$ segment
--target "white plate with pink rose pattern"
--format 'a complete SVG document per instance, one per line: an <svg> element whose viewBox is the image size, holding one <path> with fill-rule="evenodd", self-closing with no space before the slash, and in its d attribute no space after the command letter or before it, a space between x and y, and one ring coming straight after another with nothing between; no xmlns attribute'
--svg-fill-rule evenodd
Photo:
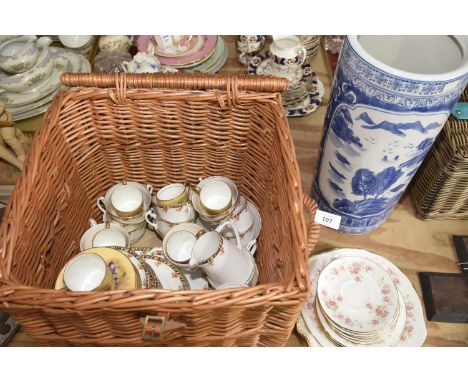
<svg viewBox="0 0 468 382"><path fill-rule="evenodd" d="M337 345L324 333L317 314L315 296L316 298L318 280L321 273L332 261L345 257L359 257L373 261L385 270L392 280L404 300L404 308L406 311L406 317L404 327L400 334L396 333L392 346L405 347L421 346L424 342L427 336L427 331L420 299L410 281L397 266L385 258L365 250L349 248L343 248L334 250L318 255L312 256L309 261L309 271L311 278L311 292L302 310L301 316L303 320L300 326L300 333L308 338L308 343L314 346L318 345L336 347ZM386 346L384 343L370 345L373 346Z"/></svg>

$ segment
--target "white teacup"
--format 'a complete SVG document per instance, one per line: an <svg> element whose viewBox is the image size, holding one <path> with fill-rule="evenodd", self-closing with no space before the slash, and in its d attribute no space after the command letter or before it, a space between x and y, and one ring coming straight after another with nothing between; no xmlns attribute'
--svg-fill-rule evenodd
<svg viewBox="0 0 468 382"><path fill-rule="evenodd" d="M100 51L107 51L124 50L128 50L130 46L130 40L128 36L124 35L104 35L99 38L99 43L98 43Z"/></svg>
<svg viewBox="0 0 468 382"><path fill-rule="evenodd" d="M80 247L81 251L84 251L94 247L100 247L115 246L128 247L130 244L130 238L126 230L121 227L118 223L112 222L106 222L99 224L93 219L89 219L90 227L82 236L80 242Z"/></svg>
<svg viewBox="0 0 468 382"><path fill-rule="evenodd" d="M181 183L174 183L166 186L159 190L155 197L156 201L155 206L156 211L159 217L164 220L171 223L180 223L192 221L195 219L196 213L189 199L189 187Z"/></svg>
<svg viewBox="0 0 468 382"><path fill-rule="evenodd" d="M194 187L193 191L199 194L199 199L202 206L207 213L211 215L218 215L223 213L227 211L231 208L232 204L232 192L230 187L224 182L220 180L210 180L199 187Z"/></svg>
<svg viewBox="0 0 468 382"><path fill-rule="evenodd" d="M269 48L270 55L274 62L279 65L288 67L289 66L300 66L304 63L307 56L307 52L304 46L301 45L298 37L293 35L283 35L281 36L273 36L273 41Z"/></svg>
<svg viewBox="0 0 468 382"><path fill-rule="evenodd" d="M112 289L113 281L112 275L106 263L103 258L96 254L90 253L85 253L74 257L66 266L64 272L64 283L69 290L79 292L103 290L107 290Z"/></svg>
<svg viewBox="0 0 468 382"><path fill-rule="evenodd" d="M125 184L115 189L111 195L111 202L112 206L118 215L122 217L131 217L135 216L139 214L143 211L143 196L140 190L136 186Z"/></svg>
<svg viewBox="0 0 468 382"><path fill-rule="evenodd" d="M155 213L153 211L149 210L145 215L146 222L156 231L163 239L169 231L174 227L181 223L168 222L159 216ZM186 222L193 222L197 216L194 215L192 220Z"/></svg>
<svg viewBox="0 0 468 382"><path fill-rule="evenodd" d="M91 35L59 35L58 37L60 41L65 47L75 49L83 47L91 42L93 36Z"/></svg>
<svg viewBox="0 0 468 382"><path fill-rule="evenodd" d="M107 247L114 246L125 247L128 245L128 241L124 233L119 230L111 228L105 228L95 234L92 241L93 247Z"/></svg>

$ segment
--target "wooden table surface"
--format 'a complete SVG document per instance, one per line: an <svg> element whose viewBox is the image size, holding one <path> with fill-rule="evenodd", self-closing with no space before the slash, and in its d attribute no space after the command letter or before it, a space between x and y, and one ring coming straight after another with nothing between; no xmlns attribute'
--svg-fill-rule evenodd
<svg viewBox="0 0 468 382"><path fill-rule="evenodd" d="M319 241L312 254L338 247L353 247L366 249L384 256L396 264L410 279L422 300L421 290L417 273L422 271L458 273L459 269L451 235L468 235L468 222L461 220L439 220L425 221L416 219L408 194L400 202L387 221L377 230L367 235L353 236L346 235L322 226ZM317 111L305 117L289 119L297 157L301 172L302 186L305 193L310 193L313 177L317 162L324 117L330 93L332 79L321 51L312 61L312 66L325 86L325 94L322 104ZM456 324L427 322L428 334L425 346L468 346L468 324ZM224 36L229 48L229 59L221 72L236 73L246 71L237 61L234 36ZM37 346L36 342L20 329L9 346ZM294 331L286 346L306 346L305 341ZM27 128L38 123L40 119L36 118L24 123Z"/></svg>

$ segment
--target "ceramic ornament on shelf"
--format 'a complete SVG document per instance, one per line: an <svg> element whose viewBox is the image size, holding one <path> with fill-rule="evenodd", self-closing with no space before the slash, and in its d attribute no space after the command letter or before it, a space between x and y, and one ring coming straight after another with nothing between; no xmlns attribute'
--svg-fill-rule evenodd
<svg viewBox="0 0 468 382"><path fill-rule="evenodd" d="M329 105L327 110L321 145L319 163L313 187L313 194L322 210L341 216L340 231L351 234L364 234L376 229L385 221L400 198L428 152L468 81L468 36L457 37L447 36L348 36L344 43L338 64Z"/></svg>

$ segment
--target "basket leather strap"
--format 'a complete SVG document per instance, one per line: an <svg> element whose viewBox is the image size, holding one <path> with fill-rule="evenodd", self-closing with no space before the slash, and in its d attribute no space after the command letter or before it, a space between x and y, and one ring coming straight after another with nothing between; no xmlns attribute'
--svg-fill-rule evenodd
<svg viewBox="0 0 468 382"><path fill-rule="evenodd" d="M172 320L170 320L170 313L160 313L158 314L148 315L139 319L142 324L141 339L147 341L162 341L168 335L177 330L186 330L186 325L182 323Z"/></svg>

